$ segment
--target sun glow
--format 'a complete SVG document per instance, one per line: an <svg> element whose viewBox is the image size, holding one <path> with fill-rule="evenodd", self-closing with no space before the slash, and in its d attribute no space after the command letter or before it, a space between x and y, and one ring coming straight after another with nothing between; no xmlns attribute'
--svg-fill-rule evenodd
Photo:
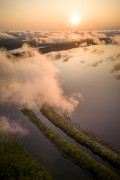
<svg viewBox="0 0 120 180"><path fill-rule="evenodd" d="M73 14L71 17L71 21L72 25L76 26L77 25L80 23L80 19L81 20L79 15L77 14Z"/></svg>

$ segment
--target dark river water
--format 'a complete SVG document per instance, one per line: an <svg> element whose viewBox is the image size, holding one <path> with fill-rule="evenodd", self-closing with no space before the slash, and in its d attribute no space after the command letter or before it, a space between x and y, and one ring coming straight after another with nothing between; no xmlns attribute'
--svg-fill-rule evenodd
<svg viewBox="0 0 120 180"><path fill-rule="evenodd" d="M113 61L111 60L120 50L119 46L97 46L86 48L73 49L68 51L62 51L60 60L55 59L54 63L60 71L59 76L61 82L62 80L62 87L66 95L70 96L74 93L80 93L81 95L80 101L78 106L75 110L71 115L71 119L76 125L81 127L81 129L86 130L93 132L106 141L116 145L119 149L120 145L120 139L119 141L120 133L120 81L119 77L120 73L119 69L114 71L114 67L118 60ZM16 135L22 141L24 146L30 154L32 154L36 159L40 161L43 166L53 177L56 180L80 180L78 179L86 180L93 179L88 175L80 168L62 156L60 154L49 140L23 115L17 107L3 104L5 105L0 105L0 116L4 116L8 117L12 121L17 121L25 128L30 132L26 136ZM111 168L109 164L102 160L100 158L84 147L79 145L73 140L67 136L60 130L50 123L40 112L36 111L36 113L46 124L63 137L68 140L72 142L99 161L104 164ZM69 60L64 62L63 56L66 55L70 56ZM48 55L52 57L53 53Z"/></svg>
<svg viewBox="0 0 120 180"><path fill-rule="evenodd" d="M23 136L17 134L17 138L22 142L27 151L39 161L48 172L52 175L53 179L57 180L61 180L61 179L65 180L68 179L72 180L76 179L87 179L89 180L94 179L89 175L88 175L80 168L76 165L74 164L70 161L66 159L62 156L60 154L51 142L42 134L38 128L27 119L20 111L20 110L13 106L9 106L5 105L4 106L0 106L0 116L5 116L10 119L11 122L16 121L23 127L27 129L28 129L29 133L27 135ZM41 113L37 112L37 113L40 118ZM47 124L51 126L49 123Z"/></svg>

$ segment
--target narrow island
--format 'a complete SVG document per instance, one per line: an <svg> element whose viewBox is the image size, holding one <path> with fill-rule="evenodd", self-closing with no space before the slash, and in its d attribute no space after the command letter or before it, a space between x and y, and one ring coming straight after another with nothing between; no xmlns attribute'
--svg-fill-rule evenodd
<svg viewBox="0 0 120 180"><path fill-rule="evenodd" d="M66 158L70 160L81 168L87 173L91 174L95 179L102 180L119 180L120 178L117 174L113 172L105 166L100 164L89 155L85 153L74 145L66 140L62 138L56 133L54 132L43 123L42 122L35 114L34 112L26 108L25 108L21 110L24 115L28 117L31 121L33 123L37 126L40 130L55 146L61 154L62 155Z"/></svg>
<svg viewBox="0 0 120 180"><path fill-rule="evenodd" d="M46 104L42 106L40 110L49 120L50 121L56 126L58 127L67 134L67 135L76 140L76 142L80 143L81 145L85 146L91 150L94 153L98 155L102 158L110 163L110 164L118 169L120 169L120 153L116 150L114 148L108 147L103 143L102 142L97 140L97 138L91 136L90 134L85 132L86 131L79 130L74 126L73 125L70 121L68 121L60 115L59 114L55 112L53 108Z"/></svg>

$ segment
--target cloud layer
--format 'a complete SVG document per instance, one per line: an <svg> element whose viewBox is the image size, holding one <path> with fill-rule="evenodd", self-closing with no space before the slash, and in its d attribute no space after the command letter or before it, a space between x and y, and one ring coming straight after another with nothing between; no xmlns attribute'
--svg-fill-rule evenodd
<svg viewBox="0 0 120 180"><path fill-rule="evenodd" d="M69 112L72 112L77 105L78 104L78 100L72 94L72 97L67 97L65 96L58 79L58 75L59 73L57 68L49 61L35 50L31 48L28 47L27 52L28 50L32 57L26 58L21 59L15 58L12 59L7 57L7 53L4 51L0 51L0 86L1 84L0 93L0 102L3 103L11 103L16 104L21 107L26 106L30 108L36 108L40 106L44 103L47 103L58 108L60 108ZM26 47L25 50L26 52Z"/></svg>
<svg viewBox="0 0 120 180"><path fill-rule="evenodd" d="M12 35L6 33L0 32L0 40L5 39L15 39L16 37Z"/></svg>
<svg viewBox="0 0 120 180"><path fill-rule="evenodd" d="M78 47L84 47L94 45L113 44L120 44L120 31L82 31L59 31L55 32L39 31L36 32L32 31L6 31L0 33L0 47L3 47L7 49L8 50L12 50L16 48L20 48L24 42L25 42L31 46L34 47L39 48L39 49L43 54L48 52L64 50L70 49Z"/></svg>

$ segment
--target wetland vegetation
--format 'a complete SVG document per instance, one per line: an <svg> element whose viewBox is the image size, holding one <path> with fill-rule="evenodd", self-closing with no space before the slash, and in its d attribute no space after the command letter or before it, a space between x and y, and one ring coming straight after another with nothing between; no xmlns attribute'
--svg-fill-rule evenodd
<svg viewBox="0 0 120 180"><path fill-rule="evenodd" d="M20 142L16 140L9 134L0 133L0 179L5 180L16 180L14 179L21 180L52 180L52 178L44 169L37 160L34 160L29 153L27 153L23 146Z"/></svg>
<svg viewBox="0 0 120 180"><path fill-rule="evenodd" d="M120 179L119 176L110 170L105 166L99 163L95 160L89 155L85 153L78 148L74 145L66 140L62 138L56 133L54 132L43 123L41 121L35 114L34 112L28 109L25 108L21 110L25 116L27 116L31 121L33 123L37 126L40 130L55 146L62 155L66 158L70 160L74 163L78 165L80 167L87 173L91 174L95 179L99 179L116 180Z"/></svg>
<svg viewBox="0 0 120 180"><path fill-rule="evenodd" d="M78 130L71 122L67 120L57 113L55 112L53 108L46 104L44 105L43 105L41 109L40 109L43 114L44 115L55 125L65 132L67 135L74 139L79 143L82 145L83 145L92 150L92 152L98 155L109 162L110 164L114 166L118 169L120 169L120 156L119 152L110 147L110 144L109 146L107 145L106 147L105 143L101 143L103 142L94 137L96 136L92 136L88 133L84 131Z"/></svg>

